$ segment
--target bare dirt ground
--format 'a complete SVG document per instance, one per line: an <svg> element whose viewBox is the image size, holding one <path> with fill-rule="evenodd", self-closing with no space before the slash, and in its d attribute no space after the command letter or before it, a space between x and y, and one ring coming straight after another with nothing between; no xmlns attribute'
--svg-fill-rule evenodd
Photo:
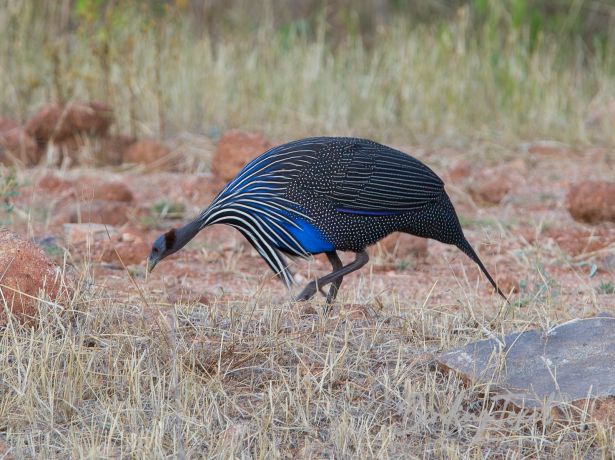
<svg viewBox="0 0 615 460"><path fill-rule="evenodd" d="M477 267L456 249L430 240L426 249L403 257L374 246L369 265L345 279L338 300L328 317L323 314L321 298L297 304L248 243L236 231L219 225L205 230L183 250L164 261L146 278L144 263L152 240L159 234L192 218L210 202L222 183L210 173L143 172L138 169L31 169L18 171L19 193L15 198L10 227L39 241L50 255L73 276L80 288L72 309L72 320L45 317L53 330L75 327L62 344L45 345L61 356L68 340L84 356L96 353L108 356L97 364L94 382L67 385L80 396L56 396L68 406L52 411L33 433L23 399L41 405L27 390L9 405L22 416L9 428L7 437L15 453L32 453L32 444L42 443L42 453L57 457L68 451L76 455L109 456L186 453L193 456L227 455L342 456L398 456L408 454L450 458L467 455L517 457L541 455L607 456L613 453L613 427L582 424L556 425L546 415L510 413L490 404L482 388L466 387L460 380L435 368L433 358L437 352L497 333L541 327L602 312L615 313L615 224L586 225L573 220L566 206L570 184L589 179L613 179L615 152L597 149L581 151L558 147L505 149L490 145L475 145L462 149L397 146L429 164L444 179L467 236L505 292L511 293L512 308L505 308ZM65 210L78 202L85 210L91 200L83 190L100 181L119 181L132 193L119 212L124 218L88 243L70 233L64 225L87 214ZM309 262L297 261L294 266L298 289L316 274L330 270L323 256ZM45 359L40 355L34 370L45 374ZM110 410L116 403L139 416ZM166 377L169 387L157 388L156 379ZM144 408L163 399L165 408ZM18 387L18 372L8 380ZM402 255L409 239L395 250ZM48 339L37 335L39 346ZM64 394L56 385L50 392ZM99 421L109 411L109 422ZM61 426L54 435L48 427Z"/></svg>
<svg viewBox="0 0 615 460"><path fill-rule="evenodd" d="M615 227L608 223L590 225L574 221L567 210L567 194L571 184L588 179L612 179L613 153L602 150L578 151L554 148L535 151L509 152L503 162L492 161L480 146L470 153L448 149L401 148L431 165L444 179L468 237L489 269L508 294L513 290L512 300L521 303L517 307L521 312L526 302L548 297L558 312L566 316L588 315L612 308L614 295L600 292L600 286L612 282L615 271ZM129 274L145 292L162 294L175 302L182 296L210 306L257 295L279 302L291 300L289 294L245 240L231 228L219 226L206 229L185 249L166 260L145 281L144 262L149 246L156 236L191 219L211 201L223 183L208 173L197 174L165 172L141 173L79 168L62 172L39 169L23 171L19 178L25 185L17 199L17 205L30 211L27 229L35 239L51 238L52 244L68 250L72 262L77 264L87 258L82 246L71 246L63 226L67 219L62 210L77 203L85 209L90 201L87 190L97 181L122 182L135 197L128 204L126 223L114 227L141 243L134 248L124 263L132 269L128 271L117 261L92 259L92 275L97 285L107 286L119 295L135 293ZM376 246L370 252L372 261L365 269L348 277L341 292L341 303L374 304L386 299L403 299L404 303L419 305L428 302L454 305L472 298L493 306L500 303L477 267L455 248L430 240L427 250L418 255L404 256L404 246L413 244L410 239L401 241L402 247L387 253ZM311 262L293 261L298 286L330 269L324 257L317 257ZM169 219L159 210L163 205L182 208ZM481 196L502 198L499 203L485 206ZM503 186L504 193L493 188ZM498 185L490 183L494 176Z"/></svg>

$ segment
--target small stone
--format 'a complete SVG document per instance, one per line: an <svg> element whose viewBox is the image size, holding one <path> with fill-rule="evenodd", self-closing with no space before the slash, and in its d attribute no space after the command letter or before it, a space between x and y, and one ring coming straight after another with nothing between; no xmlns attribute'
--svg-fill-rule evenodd
<svg viewBox="0 0 615 460"><path fill-rule="evenodd" d="M615 182L601 181L584 181L570 187L568 194L567 201L568 210L573 218L578 221L592 224L596 224L602 222L615 222Z"/></svg>
<svg viewBox="0 0 615 460"><path fill-rule="evenodd" d="M233 130L225 133L220 139L212 160L212 172L222 181L227 182L233 178L246 164L257 156L270 148L271 144L261 134L244 132Z"/></svg>

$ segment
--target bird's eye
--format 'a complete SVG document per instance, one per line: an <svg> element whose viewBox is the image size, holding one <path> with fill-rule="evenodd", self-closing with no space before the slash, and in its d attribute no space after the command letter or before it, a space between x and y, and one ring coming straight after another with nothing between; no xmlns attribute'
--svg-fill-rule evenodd
<svg viewBox="0 0 615 460"><path fill-rule="evenodd" d="M158 248L154 247L152 250L152 252L157 253L159 252Z"/></svg>

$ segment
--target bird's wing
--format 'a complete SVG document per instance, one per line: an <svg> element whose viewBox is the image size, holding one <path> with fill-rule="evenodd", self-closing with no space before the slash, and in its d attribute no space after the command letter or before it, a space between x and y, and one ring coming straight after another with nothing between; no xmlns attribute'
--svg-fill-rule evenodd
<svg viewBox="0 0 615 460"><path fill-rule="evenodd" d="M341 158L341 165L331 172L331 188L320 191L335 203L337 211L353 214L368 215L385 215L396 214L420 208L442 195L444 188L442 180L429 168L418 160L400 151L368 141L352 140L345 145L345 151Z"/></svg>

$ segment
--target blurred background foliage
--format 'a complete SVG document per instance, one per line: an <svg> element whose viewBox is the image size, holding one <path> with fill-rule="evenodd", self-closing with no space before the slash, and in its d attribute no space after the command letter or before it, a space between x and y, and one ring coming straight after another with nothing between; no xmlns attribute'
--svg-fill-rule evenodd
<svg viewBox="0 0 615 460"><path fill-rule="evenodd" d="M120 132L167 136L184 130L214 135L222 129L240 127L263 130L277 137L297 137L303 134L346 133L420 143L422 139L465 140L481 136L506 140L553 138L573 142L613 142L613 126L589 122L615 96L615 2L604 0L264 0L166 0L57 0L0 0L0 25L4 38L0 43L0 112L23 121L37 105L50 100L101 99L114 106Z"/></svg>

